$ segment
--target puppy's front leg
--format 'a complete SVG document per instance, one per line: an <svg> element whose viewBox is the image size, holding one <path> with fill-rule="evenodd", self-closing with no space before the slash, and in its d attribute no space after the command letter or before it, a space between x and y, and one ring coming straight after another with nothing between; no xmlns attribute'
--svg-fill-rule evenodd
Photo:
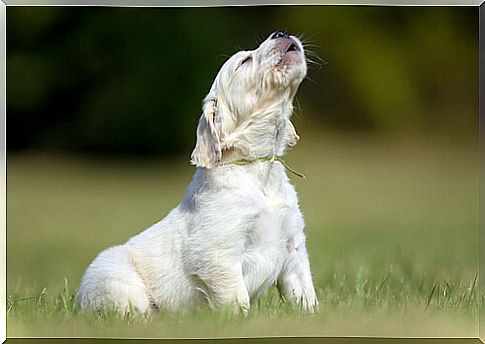
<svg viewBox="0 0 485 344"><path fill-rule="evenodd" d="M241 262L240 261L242 244L221 235L212 235L212 240L207 240L211 234L206 231L200 230L193 234L193 235L186 248L184 261L185 267L192 277L196 288L200 293L210 307L223 307L228 306L233 308L237 313L240 309L245 315L250 308L250 298L244 281Z"/></svg>
<svg viewBox="0 0 485 344"><path fill-rule="evenodd" d="M243 278L241 264L237 263L231 267L224 264L218 264L217 260L209 264L206 265L204 271L199 271L196 273L197 279L201 282L198 289L205 296L206 300L211 307L223 307L227 306L232 307L234 312L242 311L245 316L250 308L250 298Z"/></svg>
<svg viewBox="0 0 485 344"><path fill-rule="evenodd" d="M288 255L283 268L278 278L277 284L280 295L284 298L294 300L305 311L312 313L315 311L318 306L318 302L313 284L308 254L305 245L305 239L303 233L298 240L291 240L288 244Z"/></svg>
<svg viewBox="0 0 485 344"><path fill-rule="evenodd" d="M243 315L247 316L250 306L250 298L244 281L242 273L242 269L240 269L240 273L238 278L238 282L236 288L236 306L242 311Z"/></svg>

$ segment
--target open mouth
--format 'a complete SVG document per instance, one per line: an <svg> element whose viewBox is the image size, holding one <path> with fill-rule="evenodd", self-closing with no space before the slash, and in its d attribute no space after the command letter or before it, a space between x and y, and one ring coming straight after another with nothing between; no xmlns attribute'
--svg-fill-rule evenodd
<svg viewBox="0 0 485 344"><path fill-rule="evenodd" d="M293 44L292 42L288 44L284 52L286 54L293 51L298 51L300 50L298 46L294 43Z"/></svg>
<svg viewBox="0 0 485 344"><path fill-rule="evenodd" d="M297 39L294 39L290 37L285 38L277 37L278 41L275 42L275 46L274 53L277 54L278 59L275 64L278 69L282 68L286 70L305 63L303 54L303 50Z"/></svg>

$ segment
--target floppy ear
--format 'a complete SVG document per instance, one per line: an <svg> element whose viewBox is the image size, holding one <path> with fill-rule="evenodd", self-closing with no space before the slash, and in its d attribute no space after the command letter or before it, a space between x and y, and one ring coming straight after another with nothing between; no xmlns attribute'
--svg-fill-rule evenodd
<svg viewBox="0 0 485 344"><path fill-rule="evenodd" d="M295 127L289 119L287 119L286 122L286 127L285 140L287 145L290 146L294 146L298 142L300 138L296 131Z"/></svg>
<svg viewBox="0 0 485 344"><path fill-rule="evenodd" d="M213 168L222 157L221 140L223 135L222 128L222 122L217 107L217 101L214 97L204 101L203 112L198 122L196 145L191 156L191 163L199 167Z"/></svg>

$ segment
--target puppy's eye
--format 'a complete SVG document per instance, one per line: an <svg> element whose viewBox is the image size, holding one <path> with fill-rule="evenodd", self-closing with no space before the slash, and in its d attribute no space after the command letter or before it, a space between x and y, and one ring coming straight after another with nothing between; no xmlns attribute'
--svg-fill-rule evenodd
<svg viewBox="0 0 485 344"><path fill-rule="evenodd" d="M241 61L240 65L242 65L246 63L247 62L251 61L252 58L250 54L249 56L248 56L243 60Z"/></svg>

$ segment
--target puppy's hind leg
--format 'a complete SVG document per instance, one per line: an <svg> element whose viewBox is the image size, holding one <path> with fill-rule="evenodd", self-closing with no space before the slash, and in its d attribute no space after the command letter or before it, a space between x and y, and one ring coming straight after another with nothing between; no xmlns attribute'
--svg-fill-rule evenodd
<svg viewBox="0 0 485 344"><path fill-rule="evenodd" d="M96 311L105 311L114 308L118 313L123 314L133 311L139 313L150 313L152 304L144 281L137 271L132 257L128 249L123 246L117 246L108 249L99 254L87 269L82 279L77 296L78 305L81 310L86 309L92 309Z"/></svg>

